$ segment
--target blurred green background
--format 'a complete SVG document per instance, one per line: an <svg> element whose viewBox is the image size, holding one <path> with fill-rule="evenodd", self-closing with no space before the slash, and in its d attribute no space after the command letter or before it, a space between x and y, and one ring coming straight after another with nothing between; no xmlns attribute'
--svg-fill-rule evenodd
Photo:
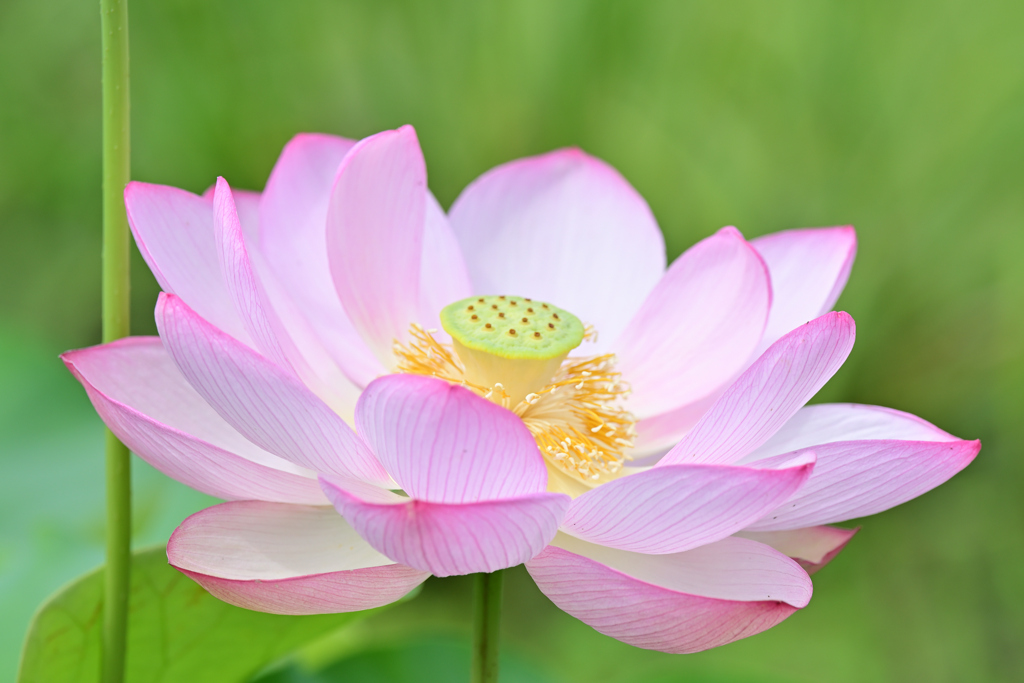
<svg viewBox="0 0 1024 683"><path fill-rule="evenodd" d="M574 144L616 166L648 200L667 237L670 258L722 225L735 224L749 236L792 227L853 223L860 236L859 256L840 306L857 318L859 339L849 362L817 399L884 404L919 414L959 436L984 440L981 457L951 483L905 506L863 521L863 531L817 579L812 605L767 634L685 658L637 650L597 634L551 606L519 569L510 581L504 632L508 681L1024 681L1024 210L1024 7L1020 2L642 2L423 0L131 0L133 177L201 192L221 174L236 187L260 190L283 144L298 131L320 131L358 137L405 123L414 123L426 154L432 189L446 207L469 181L496 163ZM0 8L0 565L0 679L12 675L30 612L52 589L102 561L102 432L83 393L56 361L58 352L99 340L100 160L99 15L96 1L4 0ZM468 660L468 584L457 579L430 582L420 598L367 621L345 657L318 675L285 669L274 680L427 680L425 670L458 681ZM161 542L186 514L210 502L136 461L137 542ZM157 286L136 253L133 276L133 329L150 334Z"/></svg>

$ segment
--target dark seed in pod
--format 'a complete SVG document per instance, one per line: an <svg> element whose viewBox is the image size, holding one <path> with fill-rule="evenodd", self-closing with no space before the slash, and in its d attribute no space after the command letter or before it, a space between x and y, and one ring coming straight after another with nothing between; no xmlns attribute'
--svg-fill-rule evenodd
<svg viewBox="0 0 1024 683"><path fill-rule="evenodd" d="M533 338L541 338L541 333L539 332L534 332L533 336L535 337Z"/></svg>
<svg viewBox="0 0 1024 683"><path fill-rule="evenodd" d="M514 306L518 305L518 301L517 303L515 300L511 300L513 301L510 301L510 305Z"/></svg>
<svg viewBox="0 0 1024 683"><path fill-rule="evenodd" d="M508 334L511 336L516 336L516 331L514 328L510 328Z"/></svg>
<svg viewBox="0 0 1024 683"><path fill-rule="evenodd" d="M527 323L529 322L528 318L524 317L520 320L522 321L520 322Z"/></svg>
<svg viewBox="0 0 1024 683"><path fill-rule="evenodd" d="M534 309L531 307L530 306L527 310L528 313L534 313Z"/></svg>
<svg viewBox="0 0 1024 683"><path fill-rule="evenodd" d="M473 305L469 305L467 309L467 311L471 311L475 310Z"/></svg>
<svg viewBox="0 0 1024 683"><path fill-rule="evenodd" d="M491 307L493 310L497 310L498 306L494 304L493 303Z"/></svg>
<svg viewBox="0 0 1024 683"><path fill-rule="evenodd" d="M479 319L478 317L479 316L475 314L471 316L471 320L473 320L475 321Z"/></svg>
<svg viewBox="0 0 1024 683"><path fill-rule="evenodd" d="M493 326L489 323L486 323L485 326L486 329L491 329L492 327Z"/></svg>
<svg viewBox="0 0 1024 683"><path fill-rule="evenodd" d="M555 320L559 320L560 319L557 313L553 313L552 316Z"/></svg>
<svg viewBox="0 0 1024 683"><path fill-rule="evenodd" d="M553 323L548 323L548 328L551 329L555 329L555 327Z"/></svg>

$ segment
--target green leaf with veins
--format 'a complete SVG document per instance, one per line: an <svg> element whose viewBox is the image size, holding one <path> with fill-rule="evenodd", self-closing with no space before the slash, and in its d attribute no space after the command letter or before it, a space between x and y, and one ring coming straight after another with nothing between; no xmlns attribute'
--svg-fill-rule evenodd
<svg viewBox="0 0 1024 683"><path fill-rule="evenodd" d="M269 664L376 611L296 617L266 614L242 609L217 600L191 580L168 565L163 546L135 553L133 557L126 682L131 683L230 683L246 681ZM85 575L58 591L42 606L33 619L24 647L17 683L91 683L98 681L103 589L103 568Z"/></svg>

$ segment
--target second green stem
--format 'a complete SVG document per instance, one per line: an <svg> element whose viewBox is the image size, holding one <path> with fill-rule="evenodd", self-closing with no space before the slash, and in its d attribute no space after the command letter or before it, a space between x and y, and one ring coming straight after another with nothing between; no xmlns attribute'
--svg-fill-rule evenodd
<svg viewBox="0 0 1024 683"><path fill-rule="evenodd" d="M102 338L105 343L129 335L129 229L123 199L124 189L130 178L130 126L128 29L127 0L100 0L102 35L103 213ZM129 451L108 431L106 450L107 511L105 588L100 681L104 683L122 683L125 675L127 626L130 580L130 518L131 508Z"/></svg>
<svg viewBox="0 0 1024 683"><path fill-rule="evenodd" d="M476 574L474 589L474 622L471 677L471 683L495 683L498 679L498 657L503 578L504 570L495 572Z"/></svg>

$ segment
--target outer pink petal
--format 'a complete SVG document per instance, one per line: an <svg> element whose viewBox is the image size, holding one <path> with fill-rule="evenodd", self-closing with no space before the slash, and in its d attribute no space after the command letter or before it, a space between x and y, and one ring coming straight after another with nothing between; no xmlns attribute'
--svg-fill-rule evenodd
<svg viewBox="0 0 1024 683"><path fill-rule="evenodd" d="M855 441L880 439L918 441L960 441L956 437L914 415L897 410L876 406L857 404L819 404L803 407L787 421L777 433L755 451L743 458L742 462L749 463L769 457L835 441Z"/></svg>
<svg viewBox="0 0 1024 683"><path fill-rule="evenodd" d="M464 251L475 292L490 294L506 294L532 297L564 307L595 327L599 334L598 348L615 340L665 269L664 239L646 202L618 172L605 163L576 149L566 149L497 166L471 183L451 207L450 220Z"/></svg>
<svg viewBox="0 0 1024 683"><path fill-rule="evenodd" d="M846 545L860 528L850 529L828 526L818 526L784 531L749 532L745 531L735 535L756 541L772 547L795 560L810 574L817 572L832 560Z"/></svg>
<svg viewBox="0 0 1024 683"><path fill-rule="evenodd" d="M162 341L186 379L224 419L257 445L297 464L319 472L359 477L380 484L387 484L390 480L365 445L346 423L293 375L210 325L174 295L161 294L156 311L156 320Z"/></svg>
<svg viewBox="0 0 1024 683"><path fill-rule="evenodd" d="M232 200L234 193L223 179L219 179L214 191L214 214L218 248L226 284L241 319L258 350L283 368L293 369L307 386L337 412L350 420L359 391L331 359L319 340L258 251L250 251L247 244L255 243L244 236L239 221L240 216L234 209Z"/></svg>
<svg viewBox="0 0 1024 683"><path fill-rule="evenodd" d="M629 410L641 418L653 416L685 405L707 396L734 377L744 366L762 336L771 298L768 273L760 257L735 228L726 228L698 243L675 261L632 319L616 345L620 370L633 389Z"/></svg>
<svg viewBox="0 0 1024 683"><path fill-rule="evenodd" d="M547 484L547 469L533 437L520 418L511 412L463 388L435 378L409 374L394 374L375 380L364 391L357 404L356 421L359 433L368 443L380 462L407 494L417 500L438 503L470 503L544 492Z"/></svg>
<svg viewBox="0 0 1024 683"><path fill-rule="evenodd" d="M733 383L682 441L659 461L658 466L688 462L725 463L736 462L763 444L820 389L842 364L851 351L855 335L855 326L852 318L844 312L827 314L789 333L773 345Z"/></svg>
<svg viewBox="0 0 1024 683"><path fill-rule="evenodd" d="M177 295L212 324L243 342L252 343L237 313L221 272L214 230L212 198L204 198L176 188L132 181L126 188L124 195L129 222L141 253L163 290Z"/></svg>
<svg viewBox="0 0 1024 683"><path fill-rule="evenodd" d="M572 501L561 527L562 531L587 541L619 549L651 554L678 553L725 538L755 521L793 495L812 473L814 454L807 453L774 470L722 465L685 464L654 468L617 479L587 492Z"/></svg>
<svg viewBox="0 0 1024 683"><path fill-rule="evenodd" d="M220 599L247 609L282 614L315 614L355 611L384 605L399 599L427 578L428 574L392 562L369 547L332 508L285 505L246 501L217 505L195 514L184 521L172 535L167 548L169 562Z"/></svg>
<svg viewBox="0 0 1024 683"><path fill-rule="evenodd" d="M778 508L750 526L750 530L772 530L793 529L848 520L877 513L912 499L943 483L969 464L980 450L980 441L921 441L868 440L829 443L813 447L818 459L814 473L801 490ZM788 457L781 455L758 461L755 466L773 466L776 461Z"/></svg>
<svg viewBox="0 0 1024 683"><path fill-rule="evenodd" d="M771 276L773 292L772 307L761 350L797 327L824 314L834 306L848 279L857 249L856 233L851 225L833 228L788 230L756 238L751 242L767 263Z"/></svg>
<svg viewBox="0 0 1024 683"><path fill-rule="evenodd" d="M327 252L335 288L349 318L385 368L394 366L393 341L407 338L409 326L419 318L419 290L427 189L425 164L415 132L410 125L397 130L382 132L360 141L343 160L332 188L327 220Z"/></svg>
<svg viewBox="0 0 1024 683"><path fill-rule="evenodd" d="M184 379L156 337L132 337L105 345L64 353L62 358L69 369L82 384L101 418L131 450L165 474L200 491L225 499L254 499L285 502L321 504L326 502L313 474L265 451L248 441L221 419Z"/></svg>
<svg viewBox="0 0 1024 683"><path fill-rule="evenodd" d="M213 199L214 228L221 269L227 289L237 312L250 338L254 340L256 349L283 367L292 368L277 336L277 330L283 331L280 324L273 316L273 310L267 305L265 296L252 268L245 243L242 227L230 187L223 177L218 177Z"/></svg>
<svg viewBox="0 0 1024 683"><path fill-rule="evenodd" d="M605 548L559 535L554 543L525 565L541 591L563 610L606 635L638 647L673 653L692 653L716 647L761 632L781 622L809 601L812 588L809 577L795 562L768 547L746 539L730 538L683 553L651 556Z"/></svg>
<svg viewBox="0 0 1024 683"><path fill-rule="evenodd" d="M472 291L466 264L459 244L444 212L432 194L427 193L420 281L421 307L420 319L426 326L437 329L436 338L446 337L440 325L439 312L446 305L470 296Z"/></svg>
<svg viewBox="0 0 1024 683"><path fill-rule="evenodd" d="M319 356L325 355L353 381L363 385L385 371L352 325L335 291L326 249L327 215L331 190L341 161L355 144L352 140L321 134L300 134L287 144L273 170L261 199L259 251L302 319L303 335L296 334L297 324L289 320L288 328L312 366L331 382L332 369ZM293 319L298 317L279 310L279 315ZM267 279L261 270L261 279Z"/></svg>
<svg viewBox="0 0 1024 683"><path fill-rule="evenodd" d="M431 503L383 493L371 497L343 489L331 480L321 477L321 484L327 496L345 518L371 546L397 562L442 576L494 571L523 563L541 551L554 536L569 502L569 497L561 494L539 493L500 500L461 504Z"/></svg>

